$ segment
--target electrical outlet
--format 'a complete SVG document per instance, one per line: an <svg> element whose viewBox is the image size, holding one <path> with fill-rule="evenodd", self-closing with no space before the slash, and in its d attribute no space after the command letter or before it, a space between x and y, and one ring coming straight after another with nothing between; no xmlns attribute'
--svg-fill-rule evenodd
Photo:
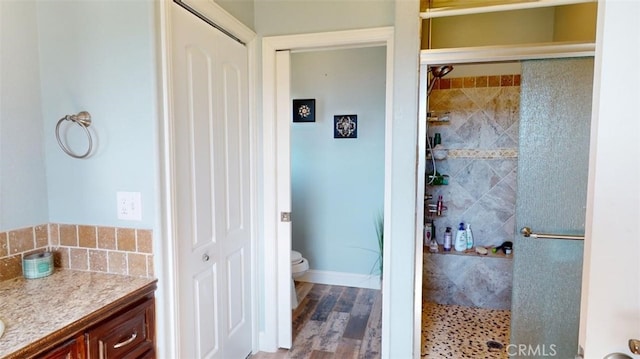
<svg viewBox="0 0 640 359"><path fill-rule="evenodd" d="M125 220L142 221L141 192L117 192L117 218L121 220Z"/></svg>

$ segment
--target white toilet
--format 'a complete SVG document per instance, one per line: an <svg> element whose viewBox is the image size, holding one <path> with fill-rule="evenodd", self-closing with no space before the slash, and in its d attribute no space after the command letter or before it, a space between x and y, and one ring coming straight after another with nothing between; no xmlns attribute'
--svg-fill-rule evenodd
<svg viewBox="0 0 640 359"><path fill-rule="evenodd" d="M294 279L298 278L305 274L309 269L309 264L306 258L303 258L301 253L296 251L291 250L291 270L292 274L291 289L291 295L292 309L297 308L298 304L298 300L296 292L295 287Z"/></svg>

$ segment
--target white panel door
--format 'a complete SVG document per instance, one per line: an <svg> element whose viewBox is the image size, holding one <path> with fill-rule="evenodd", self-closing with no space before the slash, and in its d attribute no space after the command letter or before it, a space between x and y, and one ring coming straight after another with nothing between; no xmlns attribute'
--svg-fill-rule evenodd
<svg viewBox="0 0 640 359"><path fill-rule="evenodd" d="M179 349L181 358L244 358L251 352L250 261L249 134L247 72L247 48L178 6L172 3L172 74L174 103L172 129L174 136L173 161L176 205L174 222L178 245L177 262L179 329Z"/></svg>

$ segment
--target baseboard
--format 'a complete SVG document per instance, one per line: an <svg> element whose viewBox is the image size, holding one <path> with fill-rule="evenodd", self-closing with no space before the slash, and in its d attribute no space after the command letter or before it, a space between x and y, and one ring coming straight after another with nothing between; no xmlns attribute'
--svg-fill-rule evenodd
<svg viewBox="0 0 640 359"><path fill-rule="evenodd" d="M302 276L295 280L301 281L322 284L343 286L363 288L374 289L381 290L381 285L380 276L376 275L369 275L338 272L314 270L309 270Z"/></svg>

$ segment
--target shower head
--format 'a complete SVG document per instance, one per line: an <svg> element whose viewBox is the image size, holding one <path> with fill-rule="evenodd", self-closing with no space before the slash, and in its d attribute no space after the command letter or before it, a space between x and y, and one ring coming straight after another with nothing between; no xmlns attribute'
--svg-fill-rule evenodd
<svg viewBox="0 0 640 359"><path fill-rule="evenodd" d="M441 78L443 77L453 70L453 66L449 65L442 65L444 66L435 67L431 67L430 70L434 78Z"/></svg>
<svg viewBox="0 0 640 359"><path fill-rule="evenodd" d="M430 67L430 71L432 75L432 78L429 84L427 92L428 96L432 90L436 80L443 77L453 70L453 66L449 65L441 65L443 66L438 66Z"/></svg>

